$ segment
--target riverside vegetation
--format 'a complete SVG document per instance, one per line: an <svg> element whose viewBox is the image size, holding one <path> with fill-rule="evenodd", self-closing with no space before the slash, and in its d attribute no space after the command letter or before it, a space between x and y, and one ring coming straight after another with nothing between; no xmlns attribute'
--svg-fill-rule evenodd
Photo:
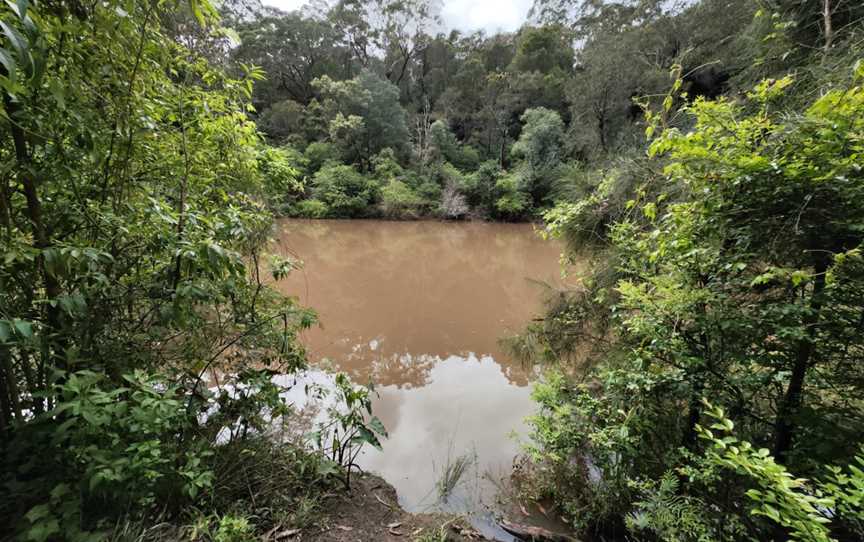
<svg viewBox="0 0 864 542"><path fill-rule="evenodd" d="M285 13L250 2L6 0L0 24L0 424L0 535L23 540L146 539L249 540L282 530L296 534L318 521L327 494L349 485L358 445L379 446L386 429L369 413L371 391L337 377L339 407L311 442L273 431L299 423L272 377L301 370L307 360L296 334L317 322L315 312L270 288L300 264L266 255L274 216L537 220L568 244L566 256L591 260L578 289L553 293L546 315L507 343L526 362L546 369L533 394L539 408L516 483L521 498L550 502L580 536L627 540L860 540L864 535L864 365L864 5L852 0L536 1L521 30L492 36L441 31L440 4L430 0L314 1L301 12ZM452 534L444 527L425 536L444 539Z"/></svg>

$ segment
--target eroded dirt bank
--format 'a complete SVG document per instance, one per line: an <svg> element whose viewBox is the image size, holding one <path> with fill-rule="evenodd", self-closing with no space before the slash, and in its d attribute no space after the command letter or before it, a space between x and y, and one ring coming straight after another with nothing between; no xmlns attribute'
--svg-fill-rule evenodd
<svg viewBox="0 0 864 542"><path fill-rule="evenodd" d="M455 542L486 540L465 521L459 518L440 514L413 514L402 510L398 504L395 489L379 477L366 473L353 479L351 491L344 491L334 495L326 501L322 520L318 526L302 530L291 530L269 534L269 540L304 540L326 542L374 542L437 541L449 540Z"/></svg>

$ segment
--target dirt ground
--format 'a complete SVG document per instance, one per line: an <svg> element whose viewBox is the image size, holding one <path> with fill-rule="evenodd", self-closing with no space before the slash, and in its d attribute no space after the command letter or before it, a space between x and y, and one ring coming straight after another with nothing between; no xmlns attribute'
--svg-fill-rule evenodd
<svg viewBox="0 0 864 542"><path fill-rule="evenodd" d="M367 474L353 478L351 491L338 494L328 500L323 511L324 516L320 526L299 531L293 530L272 533L268 538L277 541L356 542L408 542L418 541L441 542L445 541L462 542L486 540L463 520L445 515L433 514L413 514L403 511L398 504L395 489L377 476ZM441 537L442 532L447 534L445 539Z"/></svg>

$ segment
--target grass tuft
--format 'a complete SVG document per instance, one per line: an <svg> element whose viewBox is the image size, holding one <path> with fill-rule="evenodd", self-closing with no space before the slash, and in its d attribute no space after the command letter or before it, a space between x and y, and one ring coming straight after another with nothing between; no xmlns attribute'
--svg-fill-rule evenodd
<svg viewBox="0 0 864 542"><path fill-rule="evenodd" d="M445 502L450 495L473 464L475 459L474 455L470 453L466 453L457 457L453 460L448 456L447 462L444 466L443 472L437 483L437 490L439 499Z"/></svg>

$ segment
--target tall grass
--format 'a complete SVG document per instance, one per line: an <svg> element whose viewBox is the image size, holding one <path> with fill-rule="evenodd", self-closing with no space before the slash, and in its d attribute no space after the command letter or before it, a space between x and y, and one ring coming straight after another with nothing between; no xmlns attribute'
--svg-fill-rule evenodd
<svg viewBox="0 0 864 542"><path fill-rule="evenodd" d="M452 459L449 454L440 478L436 485L438 496L441 501L446 501L452 492L458 485L466 473L475 464L475 455L472 453L467 453Z"/></svg>

